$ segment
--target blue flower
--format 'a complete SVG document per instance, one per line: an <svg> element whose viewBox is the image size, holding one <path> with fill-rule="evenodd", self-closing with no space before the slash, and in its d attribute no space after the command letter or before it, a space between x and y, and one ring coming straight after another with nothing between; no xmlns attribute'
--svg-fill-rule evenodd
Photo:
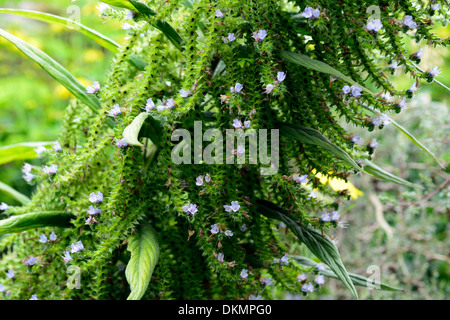
<svg viewBox="0 0 450 320"><path fill-rule="evenodd" d="M55 142L52 147L53 147L54 151L57 152L61 152L62 150L62 148L60 144L58 143L60 142Z"/></svg>
<svg viewBox="0 0 450 320"><path fill-rule="evenodd" d="M316 276L314 281L317 283L315 284L322 285L325 283L325 279L323 275L318 275Z"/></svg>
<svg viewBox="0 0 450 320"><path fill-rule="evenodd" d="M241 274L240 272L240 277L244 279L246 279L248 276L248 270L246 269L242 269Z"/></svg>
<svg viewBox="0 0 450 320"><path fill-rule="evenodd" d="M262 42L267 35L267 31L262 29L263 30L260 30L256 33L254 33L253 37L256 41L261 42Z"/></svg>
<svg viewBox="0 0 450 320"><path fill-rule="evenodd" d="M351 139L351 142L355 144L359 144L361 141L361 135L359 134L355 136Z"/></svg>
<svg viewBox="0 0 450 320"><path fill-rule="evenodd" d="M114 104L112 108L109 110L108 111L108 115L112 117L115 117L119 115L120 114L122 114L122 112L119 105L118 104Z"/></svg>
<svg viewBox="0 0 450 320"><path fill-rule="evenodd" d="M145 109L148 113L149 112L154 109L156 108L156 107L152 99L150 98L149 98L146 103Z"/></svg>
<svg viewBox="0 0 450 320"><path fill-rule="evenodd" d="M100 91L100 83L98 81L94 81L92 86L87 86L86 89L87 93L88 93L92 94L97 92Z"/></svg>
<svg viewBox="0 0 450 320"><path fill-rule="evenodd" d="M314 286L311 284L305 284L301 287L301 291L306 293L311 292L315 291L314 290Z"/></svg>
<svg viewBox="0 0 450 320"><path fill-rule="evenodd" d="M123 138L119 140L116 140L116 146L122 149L126 148L127 146L128 148L128 144L124 138Z"/></svg>
<svg viewBox="0 0 450 320"><path fill-rule="evenodd" d="M51 242L56 241L57 237L58 236L54 233L56 232L52 232L50 235L49 239L50 239Z"/></svg>
<svg viewBox="0 0 450 320"><path fill-rule="evenodd" d="M96 194L95 192L90 193L89 197L89 201L92 203L96 204L104 202L103 201L103 195L99 190Z"/></svg>
<svg viewBox="0 0 450 320"><path fill-rule="evenodd" d="M29 300L38 300L37 296L35 293L34 296L33 294Z"/></svg>
<svg viewBox="0 0 450 320"><path fill-rule="evenodd" d="M6 211L9 207L6 203L2 202L0 205L0 211Z"/></svg>
<svg viewBox="0 0 450 320"><path fill-rule="evenodd" d="M180 96L185 98L190 96L191 94L189 90L187 90L181 89L180 92Z"/></svg>
<svg viewBox="0 0 450 320"><path fill-rule="evenodd" d="M224 17L224 16L220 9L218 9L214 12L216 13L216 17L219 18Z"/></svg>
<svg viewBox="0 0 450 320"><path fill-rule="evenodd" d="M219 229L217 225L218 224L213 224L212 226L211 224L211 228L210 230L211 234L215 234L219 233L220 230Z"/></svg>
<svg viewBox="0 0 450 320"><path fill-rule="evenodd" d="M318 18L320 14L320 10L318 9L314 9L311 7L306 7L303 13L303 16L308 19L316 19Z"/></svg>
<svg viewBox="0 0 450 320"><path fill-rule="evenodd" d="M58 166L56 164L52 164L49 168L49 166L44 166L43 169L44 173L51 175L52 175L56 174Z"/></svg>
<svg viewBox="0 0 450 320"><path fill-rule="evenodd" d="M8 278L13 279L15 278L15 274L14 274L13 270L8 270L6 275L7 275Z"/></svg>
<svg viewBox="0 0 450 320"><path fill-rule="evenodd" d="M413 17L409 15L407 15L404 17L403 24L405 26L406 26L410 29L416 29L418 25L417 24L413 19Z"/></svg>
<svg viewBox="0 0 450 320"><path fill-rule="evenodd" d="M101 213L101 210L92 206L91 204L89 207L88 213L91 215L97 215Z"/></svg>
<svg viewBox="0 0 450 320"><path fill-rule="evenodd" d="M371 20L367 23L366 28L369 32L376 33L380 30L381 30L382 26L383 26L380 20L381 19L375 19Z"/></svg>
<svg viewBox="0 0 450 320"><path fill-rule="evenodd" d="M225 211L228 212L237 212L239 210L240 206L238 202L239 201L233 201L232 200L231 205L224 205Z"/></svg>
<svg viewBox="0 0 450 320"><path fill-rule="evenodd" d="M30 256L24 263L24 265L29 266L33 266L37 261L37 260L34 256Z"/></svg>
<svg viewBox="0 0 450 320"><path fill-rule="evenodd" d="M43 243L47 243L48 240L45 234L41 234L43 235L40 235L39 242Z"/></svg>
<svg viewBox="0 0 450 320"><path fill-rule="evenodd" d="M226 236L231 237L235 234L230 230L226 230L225 233Z"/></svg>

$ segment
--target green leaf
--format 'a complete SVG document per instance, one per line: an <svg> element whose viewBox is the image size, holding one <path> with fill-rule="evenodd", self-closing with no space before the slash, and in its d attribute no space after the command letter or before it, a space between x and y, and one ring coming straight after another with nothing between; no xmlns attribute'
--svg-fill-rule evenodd
<svg viewBox="0 0 450 320"><path fill-rule="evenodd" d="M325 63L311 58L305 55L300 54L288 51L281 51L280 56L287 61L317 71L331 75L331 76L339 78L353 85L357 85L363 90L372 95L374 95L374 93L344 74Z"/></svg>
<svg viewBox="0 0 450 320"><path fill-rule="evenodd" d="M159 122L152 117L147 112L143 112L134 119L131 124L127 126L123 132L123 137L128 145L134 146L138 146L143 147L144 145L138 140L144 137L148 138L157 146L159 146L162 128Z"/></svg>
<svg viewBox="0 0 450 320"><path fill-rule="evenodd" d="M409 139L417 146L419 147L429 154L439 165L442 169L446 169L445 168L440 162L434 154L424 145L416 138L403 127L395 121L386 115L382 113L367 106L363 105L363 107L370 111L374 114L379 114L387 118L393 125L395 127Z"/></svg>
<svg viewBox="0 0 450 320"><path fill-rule="evenodd" d="M30 199L26 196L16 190L8 185L0 181L0 191L2 191L7 194L11 197L15 199L24 205L25 205L30 202Z"/></svg>
<svg viewBox="0 0 450 320"><path fill-rule="evenodd" d="M4 13L17 15L32 19L38 20L67 28L73 29L85 35L98 43L98 44L112 52L117 52L117 50L120 46L118 43L96 31L81 24L75 21L62 17L48 13L30 10L16 9L12 9L0 8L0 13Z"/></svg>
<svg viewBox="0 0 450 320"><path fill-rule="evenodd" d="M350 291L355 298L358 298L356 290L342 262L337 248L331 239L326 235L322 235L322 233L309 227L298 224L285 213L284 213L282 208L268 201L262 200L257 200L258 209L261 214L269 218L279 220L286 224L298 239L307 246L310 251L319 259L328 266Z"/></svg>
<svg viewBox="0 0 450 320"><path fill-rule="evenodd" d="M132 236L128 239L128 249L131 253L131 257L128 263L125 273L131 292L127 299L128 300L140 300L147 290L153 271L159 259L160 251L155 230L149 224L144 222L139 227Z"/></svg>
<svg viewBox="0 0 450 320"><path fill-rule="evenodd" d="M182 39L176 31L165 21L157 20L156 23L150 18L158 14L154 11L144 3L139 1L133 0L106 0L105 3L119 7L125 8L131 10L136 11L142 14L148 23L152 25L164 33L173 44L181 51L181 45Z"/></svg>
<svg viewBox="0 0 450 320"><path fill-rule="evenodd" d="M363 171L375 177L391 182L409 187L416 187L423 188L420 186L412 183L396 176L384 170L373 163L369 161L364 161L364 164Z"/></svg>
<svg viewBox="0 0 450 320"><path fill-rule="evenodd" d="M82 102L84 103L94 111L97 112L100 107L100 104L97 98L92 94L87 94L85 87L68 71L45 53L39 49L16 37L2 29L0 29L0 35L12 43L27 56L38 64L70 92Z"/></svg>
<svg viewBox="0 0 450 320"><path fill-rule="evenodd" d="M135 11L135 8L131 2L127 0L102 0L104 3L118 7L124 8Z"/></svg>
<svg viewBox="0 0 450 320"><path fill-rule="evenodd" d="M348 273L350 278L355 286L359 286L366 287L375 288L379 290L396 291L403 291L402 289L396 288L388 285L384 283L373 283L373 281L365 277L352 273ZM293 256L293 259L301 265L305 267L312 268L316 268L318 263L312 260L305 257L297 256ZM327 277L338 279L337 275L331 270L327 269L325 270L320 270L319 273Z"/></svg>
<svg viewBox="0 0 450 320"><path fill-rule="evenodd" d="M16 233L36 228L49 227L62 227L62 228L71 226L70 221L73 216L69 213L65 212L53 211L43 211L41 212L36 212L23 214L9 217L9 218L0 221L0 235L11 233Z"/></svg>
<svg viewBox="0 0 450 320"><path fill-rule="evenodd" d="M299 126L283 123L276 123L275 125L280 129L280 135L298 140L303 143L315 145L320 147L331 153L338 158L346 162L352 166L357 170L360 171L361 167L357 164L349 154L339 147L333 144L324 136L318 131L307 127Z"/></svg>
<svg viewBox="0 0 450 320"><path fill-rule="evenodd" d="M55 142L27 142L21 143L0 147L0 165L13 161L20 160L33 159L38 157L38 154L33 150L39 146L45 146L53 144Z"/></svg>

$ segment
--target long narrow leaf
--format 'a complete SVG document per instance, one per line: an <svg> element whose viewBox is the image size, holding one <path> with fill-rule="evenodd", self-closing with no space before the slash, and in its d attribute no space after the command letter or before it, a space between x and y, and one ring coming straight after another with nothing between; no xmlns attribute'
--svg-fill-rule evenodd
<svg viewBox="0 0 450 320"><path fill-rule="evenodd" d="M358 286L374 288L374 287L378 287L377 289L381 290L394 291L403 291L402 289L396 288L391 286L384 283L373 283L373 281L365 277L352 273L348 273L350 278L354 285ZM305 257L298 256L294 256L293 259L301 265L307 267L311 268L315 268L319 264L312 260ZM320 270L319 273L327 277L339 279L333 271L329 269L324 270Z"/></svg>
<svg viewBox="0 0 450 320"><path fill-rule="evenodd" d="M299 54L294 52L286 51L281 51L280 56L287 61L317 71L331 75L331 76L339 78L353 85L357 85L363 90L372 95L374 95L374 93L344 74L325 63L311 58L305 55Z"/></svg>
<svg viewBox="0 0 450 320"><path fill-rule="evenodd" d="M12 9L0 8L0 13L4 13L17 15L53 24L62 26L66 28L73 28L78 31L90 38L96 42L100 45L112 52L116 52L120 46L117 42L86 26L82 24L72 20L62 17L48 13L30 10L18 9Z"/></svg>
<svg viewBox="0 0 450 320"><path fill-rule="evenodd" d="M55 143L53 142L24 142L26 143L21 143L0 147L0 165L13 161L20 160L32 159L37 158L38 154L33 150L37 147L41 146L45 146Z"/></svg>
<svg viewBox="0 0 450 320"><path fill-rule="evenodd" d="M100 107L100 104L97 98L91 94L87 94L85 87L68 71L45 53L39 49L16 37L2 29L0 29L0 35L12 43L27 56L38 64L70 92L82 102L84 103L94 111L97 112Z"/></svg>
<svg viewBox="0 0 450 320"><path fill-rule="evenodd" d="M298 224L282 211L284 210L273 203L263 200L258 200L257 203L259 211L261 214L269 218L279 220L286 224L298 239L307 246L310 251L318 258L326 264L350 291L355 298L358 298L356 290L341 260L337 247L329 237L312 228Z"/></svg>
<svg viewBox="0 0 450 320"><path fill-rule="evenodd" d="M315 145L320 147L324 149L332 154L338 158L346 162L352 166L359 171L361 169L359 165L355 162L351 156L339 147L333 144L324 136L318 131L314 129L310 128L283 123L276 123L276 125L280 131L280 135L295 139L300 141L303 143Z"/></svg>
<svg viewBox="0 0 450 320"><path fill-rule="evenodd" d="M0 191L1 191L7 194L11 197L15 199L24 205L25 205L30 202L30 199L26 196L16 190L8 185L0 181Z"/></svg>
<svg viewBox="0 0 450 320"><path fill-rule="evenodd" d="M6 219L0 221L0 235L11 233L16 233L36 228L49 227L70 227L70 221L73 216L70 214L65 212L49 211L40 212L28 213L20 215L12 216Z"/></svg>
<svg viewBox="0 0 450 320"><path fill-rule="evenodd" d="M420 187L421 189L421 186L414 184L396 176L386 171L373 163L368 161L364 161L364 166L365 164L363 171L373 176L381 179L387 181L402 185L409 187Z"/></svg>
<svg viewBox="0 0 450 320"><path fill-rule="evenodd" d="M155 231L148 223L141 223L138 230L128 239L128 249L131 253L131 257L127 265L125 273L128 282L130 286L131 292L127 299L128 300L140 300L147 290L153 271L159 259L160 251Z"/></svg>

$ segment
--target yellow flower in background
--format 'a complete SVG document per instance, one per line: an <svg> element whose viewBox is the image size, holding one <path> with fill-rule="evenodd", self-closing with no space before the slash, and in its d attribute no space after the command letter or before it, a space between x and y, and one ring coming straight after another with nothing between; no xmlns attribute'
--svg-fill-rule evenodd
<svg viewBox="0 0 450 320"><path fill-rule="evenodd" d="M337 192L345 190L348 190L349 194L353 200L355 200L359 197L364 195L364 193L355 187L353 184L342 179L333 177L331 178L326 175L324 175L321 173L315 173L318 172L314 169L312 172L320 181L324 185L328 183L333 190Z"/></svg>
<svg viewBox="0 0 450 320"><path fill-rule="evenodd" d="M57 97L62 99L66 99L71 97L71 93L63 86L60 84L58 84L54 90L54 95ZM81 77L76 79L85 87L92 84L92 81L89 80Z"/></svg>
<svg viewBox="0 0 450 320"><path fill-rule="evenodd" d="M104 54L102 51L95 49L87 49L83 54L83 60L88 63L100 61L104 59Z"/></svg>

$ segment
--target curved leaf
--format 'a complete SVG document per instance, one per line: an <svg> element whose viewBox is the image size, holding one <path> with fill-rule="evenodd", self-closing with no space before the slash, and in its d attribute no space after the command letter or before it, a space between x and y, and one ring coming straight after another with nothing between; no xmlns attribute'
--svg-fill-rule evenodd
<svg viewBox="0 0 450 320"><path fill-rule="evenodd" d="M0 147L0 165L7 163L12 161L19 160L33 159L38 157L38 154L33 150L39 146L45 146L53 144L55 142L24 142L26 143L21 143Z"/></svg>
<svg viewBox="0 0 450 320"><path fill-rule="evenodd" d="M171 25L164 21L158 20L154 24L154 20L148 19L153 16L156 16L156 12L154 11L144 3L139 1L133 0L106 0L102 2L104 2L111 5L124 8L131 10L136 11L142 14L147 22L163 32L166 37L181 51L181 45L182 39L179 35L171 26Z"/></svg>
<svg viewBox="0 0 450 320"><path fill-rule="evenodd" d="M299 54L294 52L286 51L281 51L280 56L287 61L297 64L310 69L331 75L331 76L339 78L353 85L357 85L363 90L372 95L374 95L374 93L344 74L325 63L311 58L305 55Z"/></svg>
<svg viewBox="0 0 450 320"><path fill-rule="evenodd" d="M17 15L45 22L62 26L68 28L72 27L83 34L95 41L100 45L112 52L117 52L117 50L120 46L118 43L96 31L84 25L72 20L62 17L48 13L30 10L16 9L12 9L0 8L0 13L4 13Z"/></svg>
<svg viewBox="0 0 450 320"><path fill-rule="evenodd" d="M160 135L161 127L160 123L152 117L147 112L143 112L134 119L131 124L126 127L123 133L123 136L128 145L134 146L138 146L142 147L144 146L139 140L140 138L145 137L151 139L153 143L157 146L159 146Z"/></svg>
<svg viewBox="0 0 450 320"><path fill-rule="evenodd" d="M276 123L276 125L280 131L280 135L295 139L307 144L317 145L322 148L331 153L338 158L346 162L352 166L357 170L360 171L361 167L357 164L349 154L339 147L333 144L324 136L317 130L301 126L297 126L289 124L283 123Z"/></svg>
<svg viewBox="0 0 450 320"><path fill-rule="evenodd" d="M353 284L358 286L374 288L375 286L379 286L378 290L397 291L403 291L402 289L396 288L388 285L384 283L373 283L373 281L365 277L352 273L348 273L351 280L352 280ZM293 259L303 266L305 267L314 268L319 264L312 260L305 257L298 256L294 256ZM319 273L327 277L339 279L336 275L332 270L327 269L325 270L320 270Z"/></svg>
<svg viewBox="0 0 450 320"><path fill-rule="evenodd" d="M26 196L16 190L8 185L0 181L0 191L2 191L7 194L11 197L15 199L24 205L25 205L30 202L30 199Z"/></svg>
<svg viewBox="0 0 450 320"><path fill-rule="evenodd" d="M148 223L141 223L139 228L128 240L128 249L131 253L131 257L128 263L125 273L128 282L130 286L131 292L127 299L128 300L140 300L145 293L151 280L151 276L159 258L160 251L155 231Z"/></svg>
<svg viewBox="0 0 450 320"><path fill-rule="evenodd" d="M39 49L16 37L2 29L0 29L0 35L12 43L27 56L38 64L70 92L82 102L84 103L94 111L97 112L100 107L100 104L97 98L92 94L87 94L85 87L68 71L45 53Z"/></svg>
<svg viewBox="0 0 450 320"><path fill-rule="evenodd" d="M261 214L269 218L279 220L286 224L289 228L300 241L305 244L312 253L324 263L329 266L334 273L350 291L355 298L358 298L356 290L341 260L337 247L329 237L312 228L298 224L282 211L284 210L276 205L268 201L262 200L257 200L258 209Z"/></svg>
<svg viewBox="0 0 450 320"><path fill-rule="evenodd" d="M421 186L414 184L396 176L384 170L373 163L368 161L364 161L364 164L363 171L375 177L391 182L409 187L418 187L422 188Z"/></svg>
<svg viewBox="0 0 450 320"><path fill-rule="evenodd" d="M11 233L16 233L36 228L47 227L51 226L56 227L69 227L72 214L66 212L52 211L44 211L40 212L28 213L9 217L9 218L0 221L0 235Z"/></svg>

